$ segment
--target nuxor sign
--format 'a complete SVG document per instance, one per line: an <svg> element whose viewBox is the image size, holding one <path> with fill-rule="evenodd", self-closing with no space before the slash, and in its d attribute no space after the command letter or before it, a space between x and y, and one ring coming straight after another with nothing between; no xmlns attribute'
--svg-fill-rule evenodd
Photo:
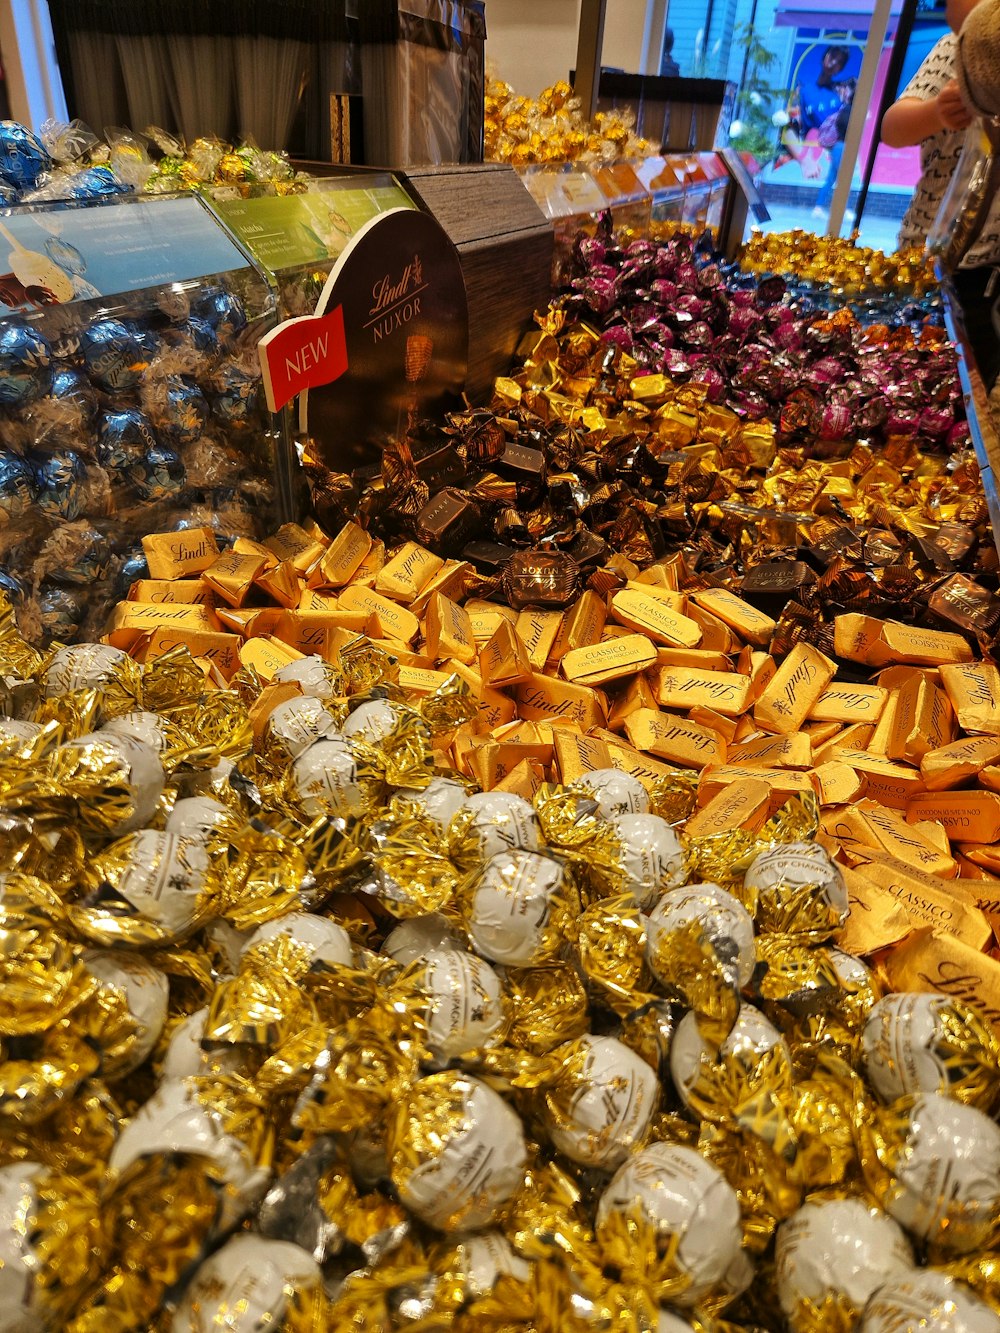
<svg viewBox="0 0 1000 1333"><path fill-rule="evenodd" d="M429 214L398 208L375 217L353 237L330 274L313 316L284 321L261 340L260 353L267 404L274 412L299 395L300 428L317 460L338 473L379 460L384 443L403 434L412 422L458 405L465 382L468 356L468 312L466 292L457 250L441 227Z"/></svg>

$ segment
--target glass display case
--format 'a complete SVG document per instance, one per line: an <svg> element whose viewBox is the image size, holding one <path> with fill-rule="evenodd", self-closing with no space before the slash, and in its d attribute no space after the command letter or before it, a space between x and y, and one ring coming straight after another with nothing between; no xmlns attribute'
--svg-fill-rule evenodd
<svg viewBox="0 0 1000 1333"><path fill-rule="evenodd" d="M191 527L213 528L220 543L235 536L261 536L281 521L289 458L260 393L257 341L276 319L276 294L239 245L222 229L199 197L122 197L110 203L26 205L2 212L0 228L9 253L0 278L0 587L10 596L23 631L36 643L99 637L110 608L132 580L147 573L139 539L150 532Z"/></svg>

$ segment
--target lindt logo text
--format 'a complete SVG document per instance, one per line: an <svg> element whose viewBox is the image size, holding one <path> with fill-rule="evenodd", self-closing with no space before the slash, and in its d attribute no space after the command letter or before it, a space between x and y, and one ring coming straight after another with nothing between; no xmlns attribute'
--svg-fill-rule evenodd
<svg viewBox="0 0 1000 1333"><path fill-rule="evenodd" d="M364 327L372 329L374 339L377 343L395 330L404 326L421 313L420 293L426 289L420 256L416 254L399 276L387 273L375 283L372 289L372 304L369 311L370 317Z"/></svg>

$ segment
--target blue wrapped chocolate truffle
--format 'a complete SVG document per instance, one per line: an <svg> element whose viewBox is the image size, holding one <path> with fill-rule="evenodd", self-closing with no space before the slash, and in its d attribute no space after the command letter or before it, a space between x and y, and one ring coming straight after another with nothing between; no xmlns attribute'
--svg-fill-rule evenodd
<svg viewBox="0 0 1000 1333"><path fill-rule="evenodd" d="M98 426L96 449L98 462L111 476L113 481L123 482L132 476L134 467L141 464L146 455L158 447L159 442L151 424L143 413L136 407L125 407L102 413Z"/></svg>
<svg viewBox="0 0 1000 1333"><path fill-rule="evenodd" d="M71 451L48 452L34 451L28 459L34 471L38 491L36 503L43 512L53 518L76 519L80 514L86 470L79 456Z"/></svg>
<svg viewBox="0 0 1000 1333"><path fill-rule="evenodd" d="M177 446L194 442L201 436L209 416L209 405L197 383L187 376L170 375L149 385L142 401L155 428L168 443Z"/></svg>
<svg viewBox="0 0 1000 1333"><path fill-rule="evenodd" d="M140 548L127 556L114 579L113 590L113 597L118 600L124 599L131 585L139 579L149 579L149 570L147 560Z"/></svg>
<svg viewBox="0 0 1000 1333"><path fill-rule="evenodd" d="M259 376L235 363L229 363L220 369L214 380L217 391L212 400L212 410L217 420L231 427L243 427L249 424L257 409L260 384Z"/></svg>
<svg viewBox="0 0 1000 1333"><path fill-rule="evenodd" d="M195 316L208 322L215 331L221 345L225 348L231 347L237 337L247 323L246 315L242 302L236 295L221 288L212 287L204 290L195 301L193 309Z"/></svg>
<svg viewBox="0 0 1000 1333"><path fill-rule="evenodd" d="M190 339L196 350L210 356L216 355L219 350L219 341L214 328L206 319L195 316L191 316L180 325L179 332Z"/></svg>
<svg viewBox="0 0 1000 1333"><path fill-rule="evenodd" d="M0 175L12 186L21 192L35 188L42 174L51 167L51 158L37 136L24 125L14 121L0 121Z"/></svg>
<svg viewBox="0 0 1000 1333"><path fill-rule="evenodd" d="M50 344L30 323L7 323L0 331L0 404L20 407L37 400L48 392L52 377Z"/></svg>
<svg viewBox="0 0 1000 1333"><path fill-rule="evenodd" d="M131 389L138 385L143 372L147 369L155 352L155 340L152 350L148 345L143 331L130 322L110 318L97 321L84 331L81 338L81 349L86 369L94 382L107 392Z"/></svg>
<svg viewBox="0 0 1000 1333"><path fill-rule="evenodd" d="M163 500L177 495L185 484L185 470L182 462L175 450L157 445L131 471L131 476L142 498L149 500Z"/></svg>
<svg viewBox="0 0 1000 1333"><path fill-rule="evenodd" d="M80 370L72 366L57 365L53 373L50 394L52 398L68 403L78 412L83 426L89 430L95 421L98 409L97 396L90 382Z"/></svg>
<svg viewBox="0 0 1000 1333"><path fill-rule="evenodd" d="M77 200L108 198L133 192L130 187L118 179L113 170L109 166L99 165L86 168L71 178L68 194L70 198Z"/></svg>
<svg viewBox="0 0 1000 1333"><path fill-rule="evenodd" d="M6 596L13 606L23 605L26 595L26 589L24 583L7 569L0 568L0 595Z"/></svg>
<svg viewBox="0 0 1000 1333"><path fill-rule="evenodd" d="M110 559L111 552L108 539L96 529L81 523L72 527L64 527L59 530L61 565L48 575L54 583L84 586L94 584L105 576Z"/></svg>
<svg viewBox="0 0 1000 1333"><path fill-rule="evenodd" d="M38 606L42 627L46 640L69 642L75 639L85 613L85 594L60 586L43 584L38 599Z"/></svg>
<svg viewBox="0 0 1000 1333"><path fill-rule="evenodd" d="M0 451L0 529L22 518L28 513L35 501L37 493L37 484L33 470L23 459L14 454Z"/></svg>

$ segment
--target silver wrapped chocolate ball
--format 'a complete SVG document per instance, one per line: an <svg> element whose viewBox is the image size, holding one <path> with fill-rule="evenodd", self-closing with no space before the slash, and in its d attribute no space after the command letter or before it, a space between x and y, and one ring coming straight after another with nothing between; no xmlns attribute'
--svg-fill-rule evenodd
<svg viewBox="0 0 1000 1333"><path fill-rule="evenodd" d="M165 829L168 833L176 833L186 837L207 839L214 831L222 828L234 818L228 807L211 797L201 796L193 796L177 801L166 822Z"/></svg>
<svg viewBox="0 0 1000 1333"><path fill-rule="evenodd" d="M646 959L651 969L663 984L670 986L668 940L673 932L693 921L699 923L723 966L728 981L738 990L749 984L756 962L753 921L741 903L732 895L714 883L700 883L671 890L659 898L646 920Z"/></svg>
<svg viewBox="0 0 1000 1333"><path fill-rule="evenodd" d="M0 1167L0 1325L6 1333L44 1333L55 1326L37 1283L41 1265L34 1234L33 1221L39 1207L39 1186L47 1171L39 1162L23 1161Z"/></svg>
<svg viewBox="0 0 1000 1333"><path fill-rule="evenodd" d="M337 697L339 690L339 678L335 668L318 655L310 655L291 662L281 667L275 674L274 679L276 683L294 682L298 684L303 695L316 698L323 702L328 702Z"/></svg>
<svg viewBox="0 0 1000 1333"><path fill-rule="evenodd" d="M501 852L516 849L530 852L537 851L541 844L541 830L535 811L526 800L514 794L494 791L467 796L453 818L449 833L453 855L466 855L486 861Z"/></svg>
<svg viewBox="0 0 1000 1333"><path fill-rule="evenodd" d="M1000 1317L967 1286L943 1273L927 1268L892 1276L872 1295L865 1308L858 1329L858 1333L959 1333L1000 1333Z"/></svg>
<svg viewBox="0 0 1000 1333"><path fill-rule="evenodd" d="M160 1067L160 1081L215 1074L241 1074L245 1072L246 1061L240 1049L230 1044L204 1043L204 1034L209 1011L206 1005L190 1015L174 1028Z"/></svg>
<svg viewBox="0 0 1000 1333"><path fill-rule="evenodd" d="M626 814L617 816L611 821L619 840L618 863L621 891L631 893L640 907L647 909L661 892L679 887L685 880L685 864L683 850L676 834L667 821L654 814Z"/></svg>
<svg viewBox="0 0 1000 1333"><path fill-rule="evenodd" d="M677 1275L686 1278L689 1284L674 1303L685 1309L700 1304L708 1295L746 1285L749 1275L742 1247L739 1200L722 1173L691 1148L663 1143L650 1145L631 1156L614 1176L598 1203L595 1232L608 1261L627 1270L634 1251L634 1223L653 1231L661 1255L676 1241L677 1247L673 1263Z"/></svg>
<svg viewBox="0 0 1000 1333"><path fill-rule="evenodd" d="M26 721L21 721L0 716L0 747L8 747L17 748L33 739L43 730L39 724Z"/></svg>
<svg viewBox="0 0 1000 1333"><path fill-rule="evenodd" d="M431 819L445 832L454 816L465 802L467 791L461 783L444 777L438 777L432 779L425 789L420 790L408 788L399 788L396 794L401 798L418 807L424 815Z"/></svg>
<svg viewBox="0 0 1000 1333"><path fill-rule="evenodd" d="M518 1115L496 1092L476 1078L448 1070L419 1080L395 1105L388 1129L388 1148L391 1176L402 1203L428 1225L443 1231L477 1230L493 1220L498 1210L523 1182L526 1156L523 1128Z"/></svg>
<svg viewBox="0 0 1000 1333"><path fill-rule="evenodd" d="M110 734L138 741L160 754L171 748L171 743L165 721L159 714L145 711L135 711L119 715L103 723L99 730L100 735Z"/></svg>
<svg viewBox="0 0 1000 1333"><path fill-rule="evenodd" d="M950 1254L965 1254L988 1245L995 1234L1000 1212L1000 1125L981 1112L933 1092L919 1096L889 1139L880 1164L891 1173L883 1202L887 1211L914 1237Z"/></svg>
<svg viewBox="0 0 1000 1333"><path fill-rule="evenodd" d="M404 967L433 951L452 950L467 951L467 943L448 922L443 916L437 913L428 913L402 922L392 930L383 943L381 952Z"/></svg>
<svg viewBox="0 0 1000 1333"><path fill-rule="evenodd" d="M344 736L349 739L357 739L376 746L387 739L398 726L401 714L399 708L386 700L372 700L358 706L345 720L341 729Z"/></svg>
<svg viewBox="0 0 1000 1333"><path fill-rule="evenodd" d="M168 977L139 954L123 951L87 949L82 953L82 960L90 974L98 981L106 1006L116 1005L132 1029L111 1047L102 1050L102 1072L105 1077L119 1077L139 1067L154 1048L166 1021L169 992Z"/></svg>
<svg viewBox="0 0 1000 1333"><path fill-rule="evenodd" d="M905 993L886 996L873 1005L862 1033L862 1051L867 1078L883 1102L924 1092L936 1092L990 1111L1000 1093L1000 1072L993 1049L993 1040L978 1017L963 1004L943 995L924 993Z"/></svg>
<svg viewBox="0 0 1000 1333"><path fill-rule="evenodd" d="M283 758L295 759L317 741L333 738L337 730L336 721L319 700L311 696L298 696L277 704L269 715L264 732L264 740L269 749L277 751Z"/></svg>
<svg viewBox="0 0 1000 1333"><path fill-rule="evenodd" d="M145 825L153 816L165 784L165 775L158 753L150 746L132 737L102 731L83 735L69 741L61 748L68 753L77 750L92 752L109 751L125 772L132 812L108 830L116 835L126 834Z"/></svg>
<svg viewBox="0 0 1000 1333"><path fill-rule="evenodd" d="M209 869L208 853L202 840L145 829L123 839L104 851L97 864L110 867L103 880L113 884L119 896L132 906L136 914L160 933L164 942L180 939L198 923L201 899Z"/></svg>
<svg viewBox="0 0 1000 1333"><path fill-rule="evenodd" d="M303 1292L314 1291L319 1294L322 1288L322 1273L314 1258L298 1245L253 1234L241 1234L233 1237L198 1268L185 1291L169 1326L171 1333L187 1333L199 1329L223 1329L228 1333L260 1333L265 1329L282 1329L285 1315Z"/></svg>
<svg viewBox="0 0 1000 1333"><path fill-rule="evenodd" d="M606 820L625 814L645 814L649 812L649 798L646 789L640 781L632 775L614 768L607 768L588 771L573 785L577 788L582 788L597 802L599 815Z"/></svg>
<svg viewBox="0 0 1000 1333"><path fill-rule="evenodd" d="M552 1143L560 1152L581 1165L611 1170L616 1168L644 1140L659 1100L659 1084L655 1073L641 1057L613 1037L586 1034L574 1042L561 1076L545 1095L544 1121Z"/></svg>
<svg viewBox="0 0 1000 1333"><path fill-rule="evenodd" d="M363 812L365 801L358 779L358 769L353 753L345 739L318 739L294 760L288 772L290 790L307 816L311 818L323 814L338 816L356 816Z"/></svg>
<svg viewBox="0 0 1000 1333"><path fill-rule="evenodd" d="M438 1063L444 1064L474 1050L492 1046L502 1039L505 1027L503 993L500 980L489 964L469 953L454 950L428 952L416 969L412 980L427 996L427 1044Z"/></svg>
<svg viewBox="0 0 1000 1333"><path fill-rule="evenodd" d="M775 930L817 941L829 938L846 922L849 910L847 887L842 874L821 845L814 842L797 842L774 847L757 856L747 871L744 880L744 899L761 929Z"/></svg>
<svg viewBox="0 0 1000 1333"><path fill-rule="evenodd" d="M908 1273L914 1266L913 1252L901 1228L887 1214L854 1198L808 1201L779 1228L776 1243L776 1272L779 1300L794 1333L812 1333L810 1306L818 1306L832 1300L849 1318L856 1319L874 1291L891 1276Z"/></svg>
<svg viewBox="0 0 1000 1333"><path fill-rule="evenodd" d="M100 690L125 672L134 670L134 664L124 651L106 644L86 643L66 646L58 649L53 656L45 676L45 696L49 698L84 689Z"/></svg>
<svg viewBox="0 0 1000 1333"><path fill-rule="evenodd" d="M759 1009L743 1002L740 1007L733 1027L719 1049L718 1056L723 1059L734 1061L749 1074L773 1051L777 1051L785 1067L790 1071L791 1057L782 1035ZM691 1093L704 1063L713 1061L715 1056L699 1029L695 1014L689 1011L680 1022L671 1045L670 1060L671 1075L678 1094L686 1106L691 1107Z"/></svg>
<svg viewBox="0 0 1000 1333"><path fill-rule="evenodd" d="M469 935L476 950L491 961L514 967L532 966L553 957L562 946L579 908L579 899L568 873L558 860L531 851L513 850L497 854L487 862L473 889L467 920Z"/></svg>
<svg viewBox="0 0 1000 1333"><path fill-rule="evenodd" d="M309 913L291 912L280 918L267 922L254 931L244 947L243 952L267 942L287 938L301 951L308 966L318 963L340 966L353 966L353 948L347 931L333 921Z"/></svg>

